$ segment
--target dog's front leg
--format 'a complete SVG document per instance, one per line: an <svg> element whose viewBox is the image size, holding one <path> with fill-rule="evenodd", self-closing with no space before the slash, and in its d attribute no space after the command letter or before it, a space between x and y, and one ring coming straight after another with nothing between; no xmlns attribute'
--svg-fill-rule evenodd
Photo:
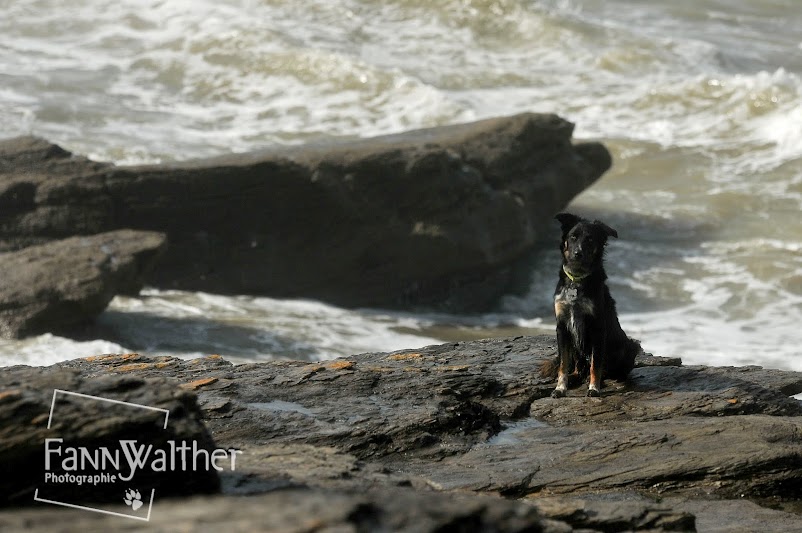
<svg viewBox="0 0 802 533"><path fill-rule="evenodd" d="M604 342L602 341L593 343L590 360L590 371L589 369L590 378L587 396L590 397L599 397L601 394L601 389L603 385L604 351Z"/></svg>
<svg viewBox="0 0 802 533"><path fill-rule="evenodd" d="M557 385L552 394L552 398L560 398L565 396L568 386L568 377L573 361L573 353L571 345L572 340L570 334L564 324L559 323L556 330L557 336L558 353L559 361Z"/></svg>

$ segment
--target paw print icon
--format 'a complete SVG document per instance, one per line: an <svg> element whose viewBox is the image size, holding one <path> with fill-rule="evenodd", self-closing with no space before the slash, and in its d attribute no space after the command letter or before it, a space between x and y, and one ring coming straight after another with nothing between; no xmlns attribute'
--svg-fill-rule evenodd
<svg viewBox="0 0 802 533"><path fill-rule="evenodd" d="M136 511L141 508L143 504L139 490L129 489L125 491L125 496L124 500L127 506L131 506L134 511Z"/></svg>

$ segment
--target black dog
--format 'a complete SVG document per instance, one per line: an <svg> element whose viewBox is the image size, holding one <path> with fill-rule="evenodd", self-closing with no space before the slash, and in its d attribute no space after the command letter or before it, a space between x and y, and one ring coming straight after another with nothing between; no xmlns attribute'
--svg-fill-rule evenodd
<svg viewBox="0 0 802 533"><path fill-rule="evenodd" d="M568 387L577 385L591 376L587 396L599 396L605 376L618 380L624 380L634 366L634 358L640 350L639 343L627 337L619 324L615 303L606 284L607 277L603 264L604 251L609 237L618 237L617 232L602 222L596 221L592 222L569 213L559 213L555 218L561 223L562 231L561 245L562 265L554 297L558 354L556 359L542 364L541 373L543 377L557 378L557 385L551 396L556 398L563 397Z"/></svg>

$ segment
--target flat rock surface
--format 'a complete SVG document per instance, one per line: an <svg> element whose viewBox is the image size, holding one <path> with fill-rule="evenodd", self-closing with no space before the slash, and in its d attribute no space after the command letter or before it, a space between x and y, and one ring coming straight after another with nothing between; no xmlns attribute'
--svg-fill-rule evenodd
<svg viewBox="0 0 802 533"><path fill-rule="evenodd" d="M0 142L0 250L14 250L56 239L126 228L164 232L171 245L147 281L160 287L227 293L314 298L351 306L409 306L422 304L457 309L486 308L515 282L519 263L551 229L551 217L610 167L611 157L599 143L571 144L573 124L553 115L525 114L374 138L270 150L178 164L120 167L79 158L41 139L26 137Z"/></svg>
<svg viewBox="0 0 802 533"><path fill-rule="evenodd" d="M389 353L370 353L319 363L288 361L233 365L217 356L193 360L132 355L70 361L56 366L92 380L115 375L151 379L168 377L197 395L203 419L217 445L242 449L240 468L221 477L224 494L215 506L235 497L303 490L350 494L366 490L380 499L386 490L432 493L488 494L534 508L541 523L533 531L745 531L743 525L771 519L767 531L802 529L798 511L802 468L802 406L788 395L802 392L802 373L748 367L740 368L683 367L678 360L641 354L629 380L623 383L608 381L600 399L584 397L586 386L571 390L565 399L549 397L553 385L537 376L538 363L555 355L555 343L552 337L518 337L447 344ZM183 512L181 503L167 514Z"/></svg>
<svg viewBox="0 0 802 533"><path fill-rule="evenodd" d="M136 294L142 286L145 278L164 249L166 244L164 235L155 232L120 230L94 235L68 238L28 247L18 251L0 253L0 269L4 273L0 282L0 337L17 338L49 332L62 332L89 322L104 310L117 293Z"/></svg>

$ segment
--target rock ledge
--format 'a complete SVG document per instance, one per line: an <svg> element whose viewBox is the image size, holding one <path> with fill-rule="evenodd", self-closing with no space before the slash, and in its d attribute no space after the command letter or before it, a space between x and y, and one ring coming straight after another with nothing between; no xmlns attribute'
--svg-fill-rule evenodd
<svg viewBox="0 0 802 533"><path fill-rule="evenodd" d="M194 391L202 418L217 446L241 448L241 469L221 476L223 495L203 500L172 501L153 524L168 529L183 520L222 524L233 514L243 517L230 528L266 527L268 516L281 516L281 526L291 530L342 528L351 531L370 531L372 527L407 531L480 530L515 531L743 531L742 524L761 524L761 531L788 531L802 528L800 515L764 507L799 509L802 472L802 405L788 395L802 392L802 373L751 368L684 367L678 360L642 354L627 383L609 382L601 399L588 399L580 389L557 401L548 396L553 385L537 377L538 362L554 356L555 345L552 337L519 337L448 344L388 353L370 353L319 363L291 361L233 365L217 356L187 361L170 357L146 357L134 354L71 361L41 370L44 382L29 378L2 387L51 387L58 372L69 372L89 382L102 379L170 380L162 386ZM42 528L58 519L59 510L0 513L0 526L27 522ZM80 519L95 528L109 524L107 518L84 515ZM3 370L3 379L25 372L21 366Z"/></svg>

